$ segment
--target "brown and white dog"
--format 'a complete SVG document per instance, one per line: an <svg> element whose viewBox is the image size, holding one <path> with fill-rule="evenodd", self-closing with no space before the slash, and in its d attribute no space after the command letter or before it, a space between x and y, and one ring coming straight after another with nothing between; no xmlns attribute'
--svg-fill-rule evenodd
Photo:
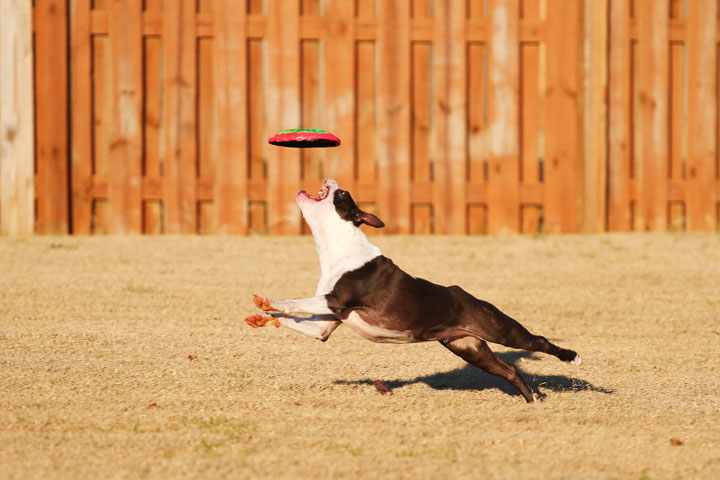
<svg viewBox="0 0 720 480"><path fill-rule="evenodd" d="M504 378L518 389L529 403L538 400L514 366L495 356L486 342L496 343L513 348L547 353L578 366L583 362L575 351L560 348L541 336L533 335L519 323L489 303L476 298L457 286L445 287L411 276L399 268L376 247L372 245L359 227L363 223L378 228L384 227L383 222L375 216L360 210L348 192L339 188L334 180L326 179L317 197L300 190L295 199L312 232L320 263L321 273L315 296L310 298L276 301L254 294L254 302L263 311L276 313L251 315L245 321L253 327L264 326L274 320L275 326L286 326L324 342L340 324L344 323L364 337L375 342L406 343L436 340L469 363L491 374Z"/></svg>

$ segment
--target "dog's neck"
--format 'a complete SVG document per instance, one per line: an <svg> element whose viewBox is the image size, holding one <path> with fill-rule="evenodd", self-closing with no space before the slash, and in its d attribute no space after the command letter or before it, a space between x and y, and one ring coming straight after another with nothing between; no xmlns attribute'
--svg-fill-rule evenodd
<svg viewBox="0 0 720 480"><path fill-rule="evenodd" d="M342 221L322 222L320 218L310 224L321 269L321 275L316 294L324 294L329 293L337 280L346 272L355 270L374 258L382 254L381 250L370 242L362 230L351 223Z"/></svg>

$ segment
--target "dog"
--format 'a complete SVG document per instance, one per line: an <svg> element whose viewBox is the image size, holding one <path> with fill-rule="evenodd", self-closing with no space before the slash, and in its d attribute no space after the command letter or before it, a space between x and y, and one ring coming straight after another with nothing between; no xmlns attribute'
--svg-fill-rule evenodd
<svg viewBox="0 0 720 480"><path fill-rule="evenodd" d="M246 317L246 323L253 327L261 327L273 322L276 327L284 326L325 342L339 324L344 323L364 337L375 342L402 343L437 341L467 362L493 375L502 377L519 390L527 402L536 402L539 397L530 388L514 366L494 355L487 342L500 344L508 347L553 355L565 362L579 365L583 362L577 352L556 346L544 337L531 334L526 328L491 304L476 298L458 286L441 286L408 274L398 267L371 243L360 228L363 223L375 228L384 228L384 223L376 216L361 210L347 191L340 189L336 181L327 178L317 196L302 190L296 195L296 202L312 232L322 273L314 297L291 300L272 300L260 295L253 295L255 305L266 313Z"/></svg>

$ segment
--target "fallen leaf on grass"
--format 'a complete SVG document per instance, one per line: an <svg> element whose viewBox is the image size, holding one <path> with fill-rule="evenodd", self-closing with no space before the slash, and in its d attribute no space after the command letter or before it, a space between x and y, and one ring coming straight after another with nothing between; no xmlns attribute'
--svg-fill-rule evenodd
<svg viewBox="0 0 720 480"><path fill-rule="evenodd" d="M196 360L198 356L190 354L192 355L188 355L187 359L188 358L191 361Z"/></svg>
<svg viewBox="0 0 720 480"><path fill-rule="evenodd" d="M392 394L391 390L383 381L379 380L375 380L374 382L373 380L373 385L378 392L384 395L388 393Z"/></svg>
<svg viewBox="0 0 720 480"><path fill-rule="evenodd" d="M673 446L680 446L684 445L684 442L682 440L675 438L671 438L670 441L670 445Z"/></svg>
<svg viewBox="0 0 720 480"><path fill-rule="evenodd" d="M147 406L148 409L152 409L158 406L157 405L156 403L152 403Z"/></svg>

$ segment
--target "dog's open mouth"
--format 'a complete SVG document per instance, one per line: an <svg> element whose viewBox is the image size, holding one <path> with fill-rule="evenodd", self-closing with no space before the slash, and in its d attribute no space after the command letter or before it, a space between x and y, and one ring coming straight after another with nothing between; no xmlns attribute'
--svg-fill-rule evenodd
<svg viewBox="0 0 720 480"><path fill-rule="evenodd" d="M315 201L320 201L324 199L328 196L329 191L329 187L325 185L324 185L318 193L317 195L313 195L308 193L304 190L298 193L305 195L306 197L311 199Z"/></svg>

